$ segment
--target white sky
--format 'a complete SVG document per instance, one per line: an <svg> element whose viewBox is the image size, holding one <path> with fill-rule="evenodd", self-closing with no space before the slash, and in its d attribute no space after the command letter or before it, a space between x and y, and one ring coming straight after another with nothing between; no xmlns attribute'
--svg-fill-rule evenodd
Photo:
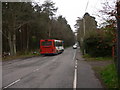
<svg viewBox="0 0 120 90"><path fill-rule="evenodd" d="M50 0L54 2L56 7L58 7L57 15L61 15L66 18L66 19L70 25L73 31L75 30L74 26L76 23L77 17L81 17L82 18L85 13L85 8L87 13L88 12L90 15L95 17L97 22L101 21L100 20L97 16L96 14L100 14L99 11L100 9L101 11L103 4L101 3L103 3L107 0ZM41 3L43 3L45 0L34 0L38 2L39 1ZM88 7L87 4L87 2L88 3ZM114 1L116 0L111 0ZM87 5L87 9L86 8Z"/></svg>

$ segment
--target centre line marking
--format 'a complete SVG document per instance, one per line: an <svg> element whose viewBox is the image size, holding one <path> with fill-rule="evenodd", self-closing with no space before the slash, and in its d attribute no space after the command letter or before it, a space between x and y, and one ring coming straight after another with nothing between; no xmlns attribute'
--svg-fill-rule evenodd
<svg viewBox="0 0 120 90"><path fill-rule="evenodd" d="M76 61L76 66L77 64L77 59Z"/></svg>
<svg viewBox="0 0 120 90"><path fill-rule="evenodd" d="M75 68L74 75L73 88L73 90L76 90L77 84L77 59L76 61L75 58L76 54L76 50L73 57L73 60L75 60L75 64Z"/></svg>
<svg viewBox="0 0 120 90"><path fill-rule="evenodd" d="M73 61L75 59L76 51L75 52L73 57Z"/></svg>
<svg viewBox="0 0 120 90"><path fill-rule="evenodd" d="M20 81L20 79L19 79L15 81L5 87L3 87L3 89L7 88L11 86Z"/></svg>
<svg viewBox="0 0 120 90"><path fill-rule="evenodd" d="M75 90L76 90L77 82L77 69L75 69L74 77L73 88Z"/></svg>

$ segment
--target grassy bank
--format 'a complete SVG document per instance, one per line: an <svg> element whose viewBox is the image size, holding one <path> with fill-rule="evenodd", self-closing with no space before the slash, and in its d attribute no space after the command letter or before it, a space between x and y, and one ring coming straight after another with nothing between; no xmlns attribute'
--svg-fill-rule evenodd
<svg viewBox="0 0 120 90"><path fill-rule="evenodd" d="M107 88L118 88L118 83L117 72L114 64L109 64L111 65L108 65L104 67L103 68L103 69L99 71L99 73L101 77L101 78L105 84Z"/></svg>
<svg viewBox="0 0 120 90"><path fill-rule="evenodd" d="M89 62L91 65L97 76L105 87L108 88L118 88L118 81L116 68L114 63L112 59L112 57L91 57L91 56L87 54L82 56L84 57L82 58L86 58L84 59Z"/></svg>

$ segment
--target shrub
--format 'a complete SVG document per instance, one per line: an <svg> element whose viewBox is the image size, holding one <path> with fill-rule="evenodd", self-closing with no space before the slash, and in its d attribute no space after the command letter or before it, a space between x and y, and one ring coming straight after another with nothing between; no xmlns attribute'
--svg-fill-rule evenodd
<svg viewBox="0 0 120 90"><path fill-rule="evenodd" d="M84 48L86 52L87 53L91 55L92 56L96 56L94 57L101 56L111 56L112 51L112 47L111 40L108 36L103 33L99 33L97 32L96 34L92 34L88 36L90 37L86 37L84 40L84 44L83 42L84 46Z"/></svg>

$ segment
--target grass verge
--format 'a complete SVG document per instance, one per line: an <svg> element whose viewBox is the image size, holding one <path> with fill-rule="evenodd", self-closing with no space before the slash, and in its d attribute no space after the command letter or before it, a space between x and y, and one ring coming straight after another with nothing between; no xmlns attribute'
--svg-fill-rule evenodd
<svg viewBox="0 0 120 90"><path fill-rule="evenodd" d="M2 61L14 60L15 59L22 58L26 58L30 57L39 56L40 55L38 51L36 52L30 51L32 52L19 52L14 56L7 56L2 58Z"/></svg>
<svg viewBox="0 0 120 90"><path fill-rule="evenodd" d="M109 89L112 88L110 89L115 88L119 88L118 81L117 70L113 61L112 62L113 58L111 57L91 57L90 55L86 54L82 56L84 57L82 58L86 58L84 59L89 62L89 61L92 62L92 67L95 72L97 77L99 78L101 82L104 87ZM101 63L101 65L99 61L103 62ZM109 61L112 61L110 64ZM97 61L97 65L96 63Z"/></svg>
<svg viewBox="0 0 120 90"><path fill-rule="evenodd" d="M111 65L108 65L104 67L94 67L94 69L99 75L103 83L105 84L106 88L118 88L118 83L117 72L114 64L109 64Z"/></svg>

